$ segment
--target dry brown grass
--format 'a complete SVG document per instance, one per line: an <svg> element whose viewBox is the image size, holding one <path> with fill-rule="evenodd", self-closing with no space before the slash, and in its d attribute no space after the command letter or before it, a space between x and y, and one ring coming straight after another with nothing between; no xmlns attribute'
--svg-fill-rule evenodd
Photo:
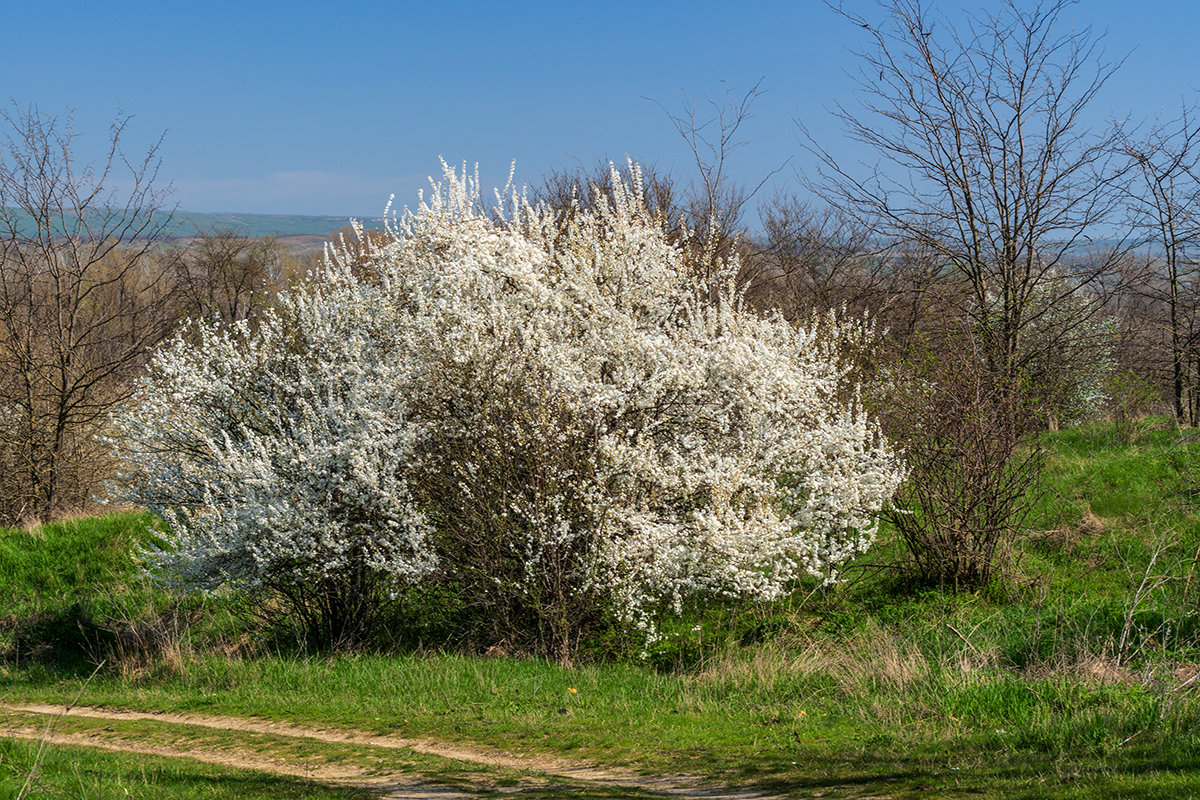
<svg viewBox="0 0 1200 800"><path fill-rule="evenodd" d="M692 680L726 686L749 694L788 694L781 690L799 678L833 682L831 697L845 699L865 720L901 725L918 719L945 725L938 698L950 688L984 687L1017 679L1031 686L1044 682L1076 686L1146 685L1148 680L1167 680L1175 687L1200 682L1200 666L1156 672L1148 677L1119 664L1114 644L1096 649L1095 641L1066 637L1051 655L1016 665L1007 658L1002 642L990 640L963 621L955 619L944 624L950 636L941 637L870 623L850 634L838 637L801 634L777 639L748 652L734 648L712 659Z"/></svg>
<svg viewBox="0 0 1200 800"><path fill-rule="evenodd" d="M913 644L895 633L881 627L872 626L870 630L839 639L798 637L781 639L758 647L748 658L744 651L732 650L712 660L695 676L698 682L725 683L768 690L783 680L799 676L821 676L832 678L840 691L853 695L867 689L873 691L906 692L927 682L930 678L932 666L930 659ZM965 660L954 667L966 673L978 666Z"/></svg>

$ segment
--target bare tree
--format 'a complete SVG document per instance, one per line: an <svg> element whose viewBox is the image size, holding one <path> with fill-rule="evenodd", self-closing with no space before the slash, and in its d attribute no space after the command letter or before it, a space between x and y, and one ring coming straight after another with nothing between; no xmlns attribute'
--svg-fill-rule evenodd
<svg viewBox="0 0 1200 800"><path fill-rule="evenodd" d="M904 449L913 473L897 498L893 521L901 528L919 577L953 589L988 582L1003 544L1019 531L1040 464L1031 434L1043 413L1065 406L1067 397L1087 394L1080 380L1095 379L1078 356L1104 351L1086 340L1109 335L1098 318L1120 272L1127 245L1119 224L1129 161L1119 155L1117 127L1092 131L1084 115L1121 62L1106 60L1091 29L1069 26L1063 17L1072 0L1003 1L957 22L932 10L932 0L881 0L882 22L835 8L869 38L858 77L862 110L836 110L851 139L870 147L880 159L873 168L841 162L808 136L807 143L821 166L810 186L832 206L868 225L877 237L934 257L935 296L946 304L942 324L948 332L913 348L908 358L896 364L887 428Z"/></svg>
<svg viewBox="0 0 1200 800"><path fill-rule="evenodd" d="M753 103L765 92L761 80L740 96L727 85L719 98L705 97L703 103L685 95L680 112L673 112L659 101L651 99L666 115L690 150L696 169L695 177L683 195L684 221L692 232L695 252L693 260L700 281L714 295L722 289L713 282L718 265L727 262L736 254L748 257L753 252L741 247L746 231L746 212L751 201L782 165L767 173L751 189L733 179L729 171L729 159L749 142L740 138L743 125L750 119Z"/></svg>
<svg viewBox="0 0 1200 800"><path fill-rule="evenodd" d="M166 334L174 320L171 282L154 250L166 234L172 215L163 212L163 194L152 186L159 165L156 141L141 158L130 158L120 144L130 118L119 114L111 125L105 154L97 164L79 165L74 150L75 134L69 117L64 121L14 105L0 113L4 131L0 156L0 422L5 473L0 500L0 514L9 519L45 518L87 502L97 479L95 434L100 432L111 408L128 395L132 374L141 365L144 353Z"/></svg>
<svg viewBox="0 0 1200 800"><path fill-rule="evenodd" d="M931 11L926 0L882 0L886 18L882 24L838 10L870 36L874 46L861 53L860 85L864 111L837 110L851 138L872 147L882 161L864 176L808 139L822 166L814 188L834 206L873 225L879 233L932 250L968 288L966 313L974 322L989 369L1013 379L1033 354L1025 345L1025 334L1062 300L1077 295L1088 301L1077 305L1085 317L1095 313L1103 296L1098 290L1121 253L1111 247L1099 262L1081 253L1091 236L1114 236L1110 226L1119 207L1121 170L1115 159L1116 129L1095 133L1086 127L1084 113L1119 64L1105 60L1090 29L1067 27L1061 17L1072 0L1041 1L1031 6L1005 0L996 12L969 16L962 27Z"/></svg>
<svg viewBox="0 0 1200 800"><path fill-rule="evenodd" d="M1178 421L1196 423L1195 402L1185 402L1185 395L1194 395L1196 386L1189 381L1188 356L1193 313L1189 313L1188 282L1196 277L1196 265L1191 256L1191 249L1200 238L1200 130L1195 121L1195 106L1185 106L1177 118L1155 125L1145 137L1138 139L1131 135L1122 135L1122 150L1134 162L1137 179L1127 195L1137 224L1146 235L1148 268L1143 282L1154 299L1166 305L1174 412Z"/></svg>
<svg viewBox="0 0 1200 800"><path fill-rule="evenodd" d="M193 238L183 250L173 253L171 259L180 290L184 314L195 317L208 317L214 314L225 320L255 319L270 304L271 299L284 283L283 263L287 253L274 237L245 237L232 230L206 231Z"/></svg>

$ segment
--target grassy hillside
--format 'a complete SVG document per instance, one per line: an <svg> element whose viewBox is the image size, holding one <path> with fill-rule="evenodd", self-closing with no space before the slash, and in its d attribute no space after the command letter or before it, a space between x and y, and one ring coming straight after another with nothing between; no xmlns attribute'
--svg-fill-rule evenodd
<svg viewBox="0 0 1200 800"><path fill-rule="evenodd" d="M0 583L5 593L0 620L0 675L29 664L38 664L63 674L89 673L103 660L121 669L137 671L179 661L183 648L189 646L194 635L209 637L211 645L221 639L216 627L230 630L231 617L218 601L174 594L146 579L138 565L137 552L150 539L145 516L125 513L79 519L26 529L0 529Z"/></svg>
<svg viewBox="0 0 1200 800"><path fill-rule="evenodd" d="M1004 578L983 592L954 596L909 588L891 567L902 554L887 536L837 591L806 587L784 603L746 608L714 608L679 623L646 659L565 667L519 657L487 658L425 651L335 658L302 656L254 631L239 640L227 608L174 597L141 581L129 552L144 537L138 516L107 517L0 534L0 580L14 600L0 622L0 702L70 700L100 657L109 662L85 689L84 703L244 715L494 745L508 751L550 753L636 767L655 773L689 772L766 787L788 796L987 797L1175 797L1200 795L1200 514L1196 444L1168 426L1146 423L1136 430L1099 426L1055 433L1046 439L1049 458L1032 529L1008 555ZM172 615L181 627L157 626L169 647L136 649L128 631ZM69 624L92 631L74 649L53 644Z"/></svg>

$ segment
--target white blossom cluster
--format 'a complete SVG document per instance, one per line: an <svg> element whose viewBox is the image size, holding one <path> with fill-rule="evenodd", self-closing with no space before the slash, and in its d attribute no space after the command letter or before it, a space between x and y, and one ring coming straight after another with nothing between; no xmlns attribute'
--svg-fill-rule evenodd
<svg viewBox="0 0 1200 800"><path fill-rule="evenodd" d="M634 186L625 186L614 172L611 202L563 216L530 206L513 193L491 210L481 204L477 180L449 169L416 211L394 217L387 243L370 238L329 250L323 280L287 299L255 335L200 325L158 354L136 400L119 418L130 443L128 495L166 518L175 538L159 560L198 585L254 580L265 571L337 571L352 557L407 582L454 561L438 550L453 509L487 502L474 519L505 518L503 547L523 560L523 574L503 591L532 592L553 553L572 553L571 580L578 591L604 592L621 618L645 625L649 612L705 596L775 598L805 573L834 581L838 566L870 545L878 513L899 484L904 470L871 421L845 395L835 319L815 333L751 311L732 288L737 264L728 264L721 298L699 291L685 254L645 208L633 166ZM454 503L430 494L450 487Z"/></svg>
<svg viewBox="0 0 1200 800"><path fill-rule="evenodd" d="M132 401L116 417L123 434L114 443L125 464L116 496L147 507L168 524L169 546L148 551L147 558L156 571L193 588L318 585L324 582L342 583L365 572L390 584L391 591L428 573L437 563L428 542L429 527L407 486L417 431L405 412L404 384L388 330L376 315L363 313L375 301L366 284L291 295L251 333L244 324L199 323L190 325L156 354Z"/></svg>

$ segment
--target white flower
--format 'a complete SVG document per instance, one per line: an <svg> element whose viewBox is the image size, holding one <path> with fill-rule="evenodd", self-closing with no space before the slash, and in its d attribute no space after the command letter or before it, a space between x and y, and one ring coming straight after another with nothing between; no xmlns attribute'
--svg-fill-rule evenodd
<svg viewBox="0 0 1200 800"><path fill-rule="evenodd" d="M536 592L556 553L570 553L573 591L605 591L624 620L654 637L647 613L705 596L778 598L805 572L832 581L840 564L870 546L875 516L898 485L903 470L873 423L845 401L844 375L836 356L838 336L859 334L831 319L819 334L749 310L732 284L738 265L724 265L727 289L716 303L697 291L684 254L646 209L639 185L625 186L614 171L613 202L563 219L512 196L504 209L483 210L476 180L447 169L426 201L390 221L391 240L330 248L321 281L296 292L251 335L244 327L197 325L158 353L136 399L117 418L128 438L126 498L149 506L170 523L174 541L153 559L197 586L259 581L274 575L331 575L358 561L400 583L419 580L436 565L470 571L453 549L454 531L433 529L464 509L502 532L523 573L505 591Z"/></svg>

